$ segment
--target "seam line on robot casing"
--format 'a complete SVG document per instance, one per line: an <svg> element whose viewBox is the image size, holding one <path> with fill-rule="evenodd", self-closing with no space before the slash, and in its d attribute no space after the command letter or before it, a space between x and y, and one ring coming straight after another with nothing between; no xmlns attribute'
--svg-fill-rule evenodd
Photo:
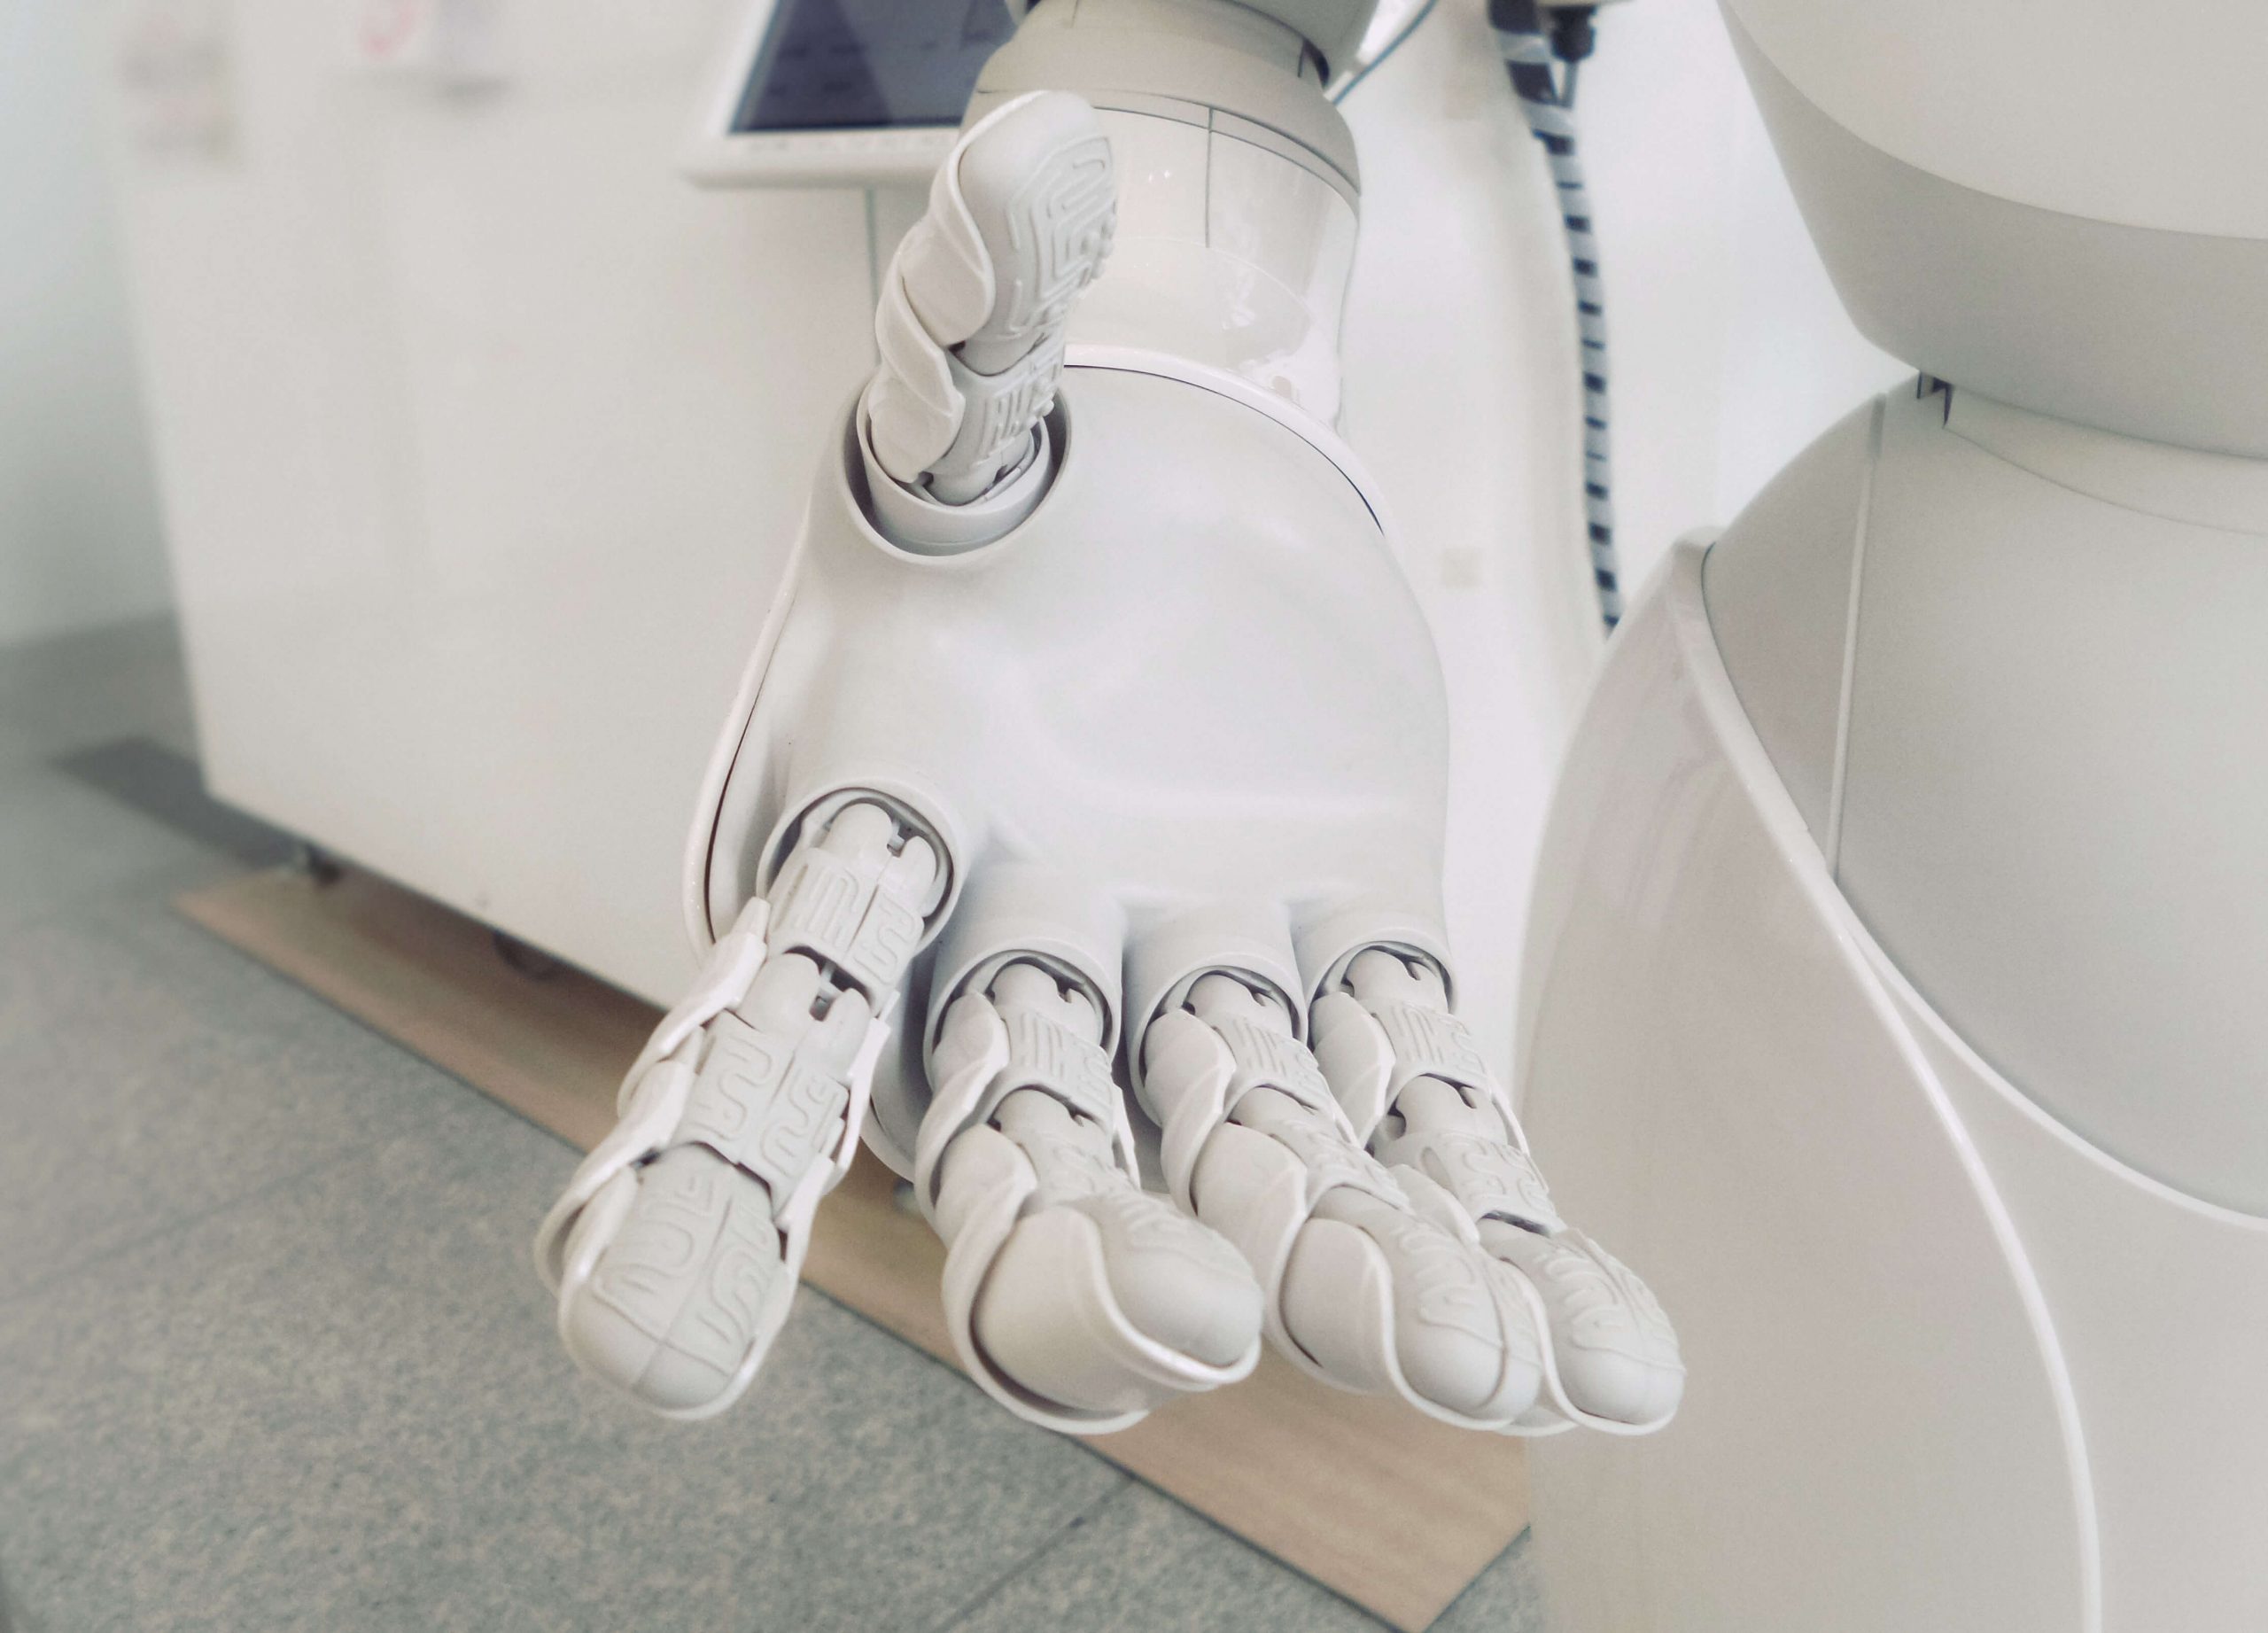
<svg viewBox="0 0 2268 1633"><path fill-rule="evenodd" d="M972 110L999 96L1040 88L1074 91L1100 108L1115 96L1162 97L1224 112L1263 127L1315 154L1359 194L1360 164L1351 131L1318 78L1309 78L1306 70L1322 56L1297 30L1262 7L1223 3L1218 12L1239 16L1270 37L1266 46L1283 54L1234 46L1201 30L1179 35L1126 27L1099 6L1088 17L1070 0L1029 7L1031 17L984 66L971 100Z"/></svg>
<svg viewBox="0 0 2268 1633"><path fill-rule="evenodd" d="M1388 510L1375 483L1351 448L1327 426L1293 403L1230 373L1172 353L1111 344L1073 343L1066 348L1066 377L1081 369L1145 375L1199 387L1256 411L1298 436L1335 469L1370 513L1379 531L1389 542L1396 536Z"/></svg>
<svg viewBox="0 0 2268 1633"><path fill-rule="evenodd" d="M1871 408L1866 457L1855 509L1852 556L1834 748L1829 781L1829 808L1822 852L1830 878L1836 875L1838 867L1850 743L1850 726L1853 706L1867 541L1883 443L1886 406L1884 398L1876 397Z"/></svg>
<svg viewBox="0 0 2268 1633"><path fill-rule="evenodd" d="M2084 1558L2083 1633L2101 1633L2101 1569L2093 1481L2086 1445L2060 1338L2016 1223L1965 1131L1965 1125L1879 966L1912 990L1836 884L1830 868L1811 874L1803 859L1819 851L1806 842L1809 832L1741 704L1710 627L1700 581L1700 562L1681 542L1663 564L1660 592L1654 603L1670 622L1671 649L1694 680L1698 719L1749 796L1754 816L1783 859L1793 886L1845 942L1868 1008L1893 1047L1908 1061L1935 1116L1957 1136L1947 1142L1984 1209L2040 1352L2053 1362L2047 1371L2056 1415L2072 1459L2072 1494ZM2037 1104L2011 1086L2008 1093L2021 1115L2039 1115ZM1922 1013L1934 1014L1915 991Z"/></svg>

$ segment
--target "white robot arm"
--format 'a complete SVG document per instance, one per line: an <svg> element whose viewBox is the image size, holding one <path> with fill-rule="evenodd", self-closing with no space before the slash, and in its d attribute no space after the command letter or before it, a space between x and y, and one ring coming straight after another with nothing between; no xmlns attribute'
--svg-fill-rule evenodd
<svg viewBox="0 0 2268 1633"><path fill-rule="evenodd" d="M708 965L625 1080L622 1124L581 1166L536 1244L571 1352L649 1407L687 1418L721 1411L748 1386L786 1313L816 1207L861 1138L908 1179L948 1248L944 1300L962 1358L984 1388L1021 1416L1072 1432L1101 1433L1249 1372L1263 1336L1310 1374L1487 1431L1650 1430L1674 1412L1684 1375L1667 1320L1635 1277L1558 1217L1500 1085L1457 1017L1440 908L1447 719L1433 651L1357 464L1337 438L1337 336L1358 198L1353 145L1321 87L1368 20L1369 0L1045 0L983 73L967 127L888 274L877 329L881 362L820 473L795 562L721 743L692 850L688 902Z"/></svg>

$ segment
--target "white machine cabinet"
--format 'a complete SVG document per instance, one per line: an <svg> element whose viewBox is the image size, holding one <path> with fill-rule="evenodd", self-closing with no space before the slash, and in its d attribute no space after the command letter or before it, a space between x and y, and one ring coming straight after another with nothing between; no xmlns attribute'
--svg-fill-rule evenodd
<svg viewBox="0 0 2268 1633"><path fill-rule="evenodd" d="M206 775L217 794L321 844L646 992L671 991L687 962L675 911L677 863L697 774L770 594L826 424L809 406L840 400L871 365L870 209L859 191L708 192L679 174L689 113L719 35L716 5L625 6L577 0L503 16L491 74L468 83L438 64L365 60L339 5L247 0L227 10L144 6L127 30L171 14L183 57L217 58L226 127L197 144L136 137L130 116L157 93L127 84L126 212L140 330Z"/></svg>

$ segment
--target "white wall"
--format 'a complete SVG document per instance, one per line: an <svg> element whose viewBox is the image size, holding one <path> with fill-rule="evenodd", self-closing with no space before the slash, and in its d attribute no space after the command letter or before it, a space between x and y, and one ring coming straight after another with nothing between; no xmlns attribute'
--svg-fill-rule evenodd
<svg viewBox="0 0 2268 1633"><path fill-rule="evenodd" d="M1742 76L1714 0L1634 0L1600 13L1597 52L1581 74L1576 115L1589 171L1609 299L1617 455L1617 509L1627 581L1639 582L1682 533L1729 520L1766 480L1851 407L1912 371L1868 344L1850 323L1810 243Z"/></svg>
<svg viewBox="0 0 2268 1633"><path fill-rule="evenodd" d="M92 56L82 21L86 0L0 0L0 645L151 614L170 604L160 525L141 411L120 263L96 124Z"/></svg>

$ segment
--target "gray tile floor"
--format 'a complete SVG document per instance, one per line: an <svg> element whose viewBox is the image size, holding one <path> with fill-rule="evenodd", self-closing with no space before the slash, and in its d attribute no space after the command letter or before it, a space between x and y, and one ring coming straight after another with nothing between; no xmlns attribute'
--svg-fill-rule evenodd
<svg viewBox="0 0 2268 1633"><path fill-rule="evenodd" d="M527 1234L571 1164L563 1145L170 915L169 896L248 865L242 832L183 814L177 792L128 803L133 739L191 749L176 646L156 624L0 653L0 1633L108 1629L1363 1629L1371 1619L1068 1441L1016 1423L950 1371L819 1295L806 1293L751 1399L717 1424L683 1428L647 1420L576 1376L550 1337L548 1303L526 1264ZM1523 1543L1504 1554L1436 1625L1449 1633L1530 1633L1540 1626Z"/></svg>

